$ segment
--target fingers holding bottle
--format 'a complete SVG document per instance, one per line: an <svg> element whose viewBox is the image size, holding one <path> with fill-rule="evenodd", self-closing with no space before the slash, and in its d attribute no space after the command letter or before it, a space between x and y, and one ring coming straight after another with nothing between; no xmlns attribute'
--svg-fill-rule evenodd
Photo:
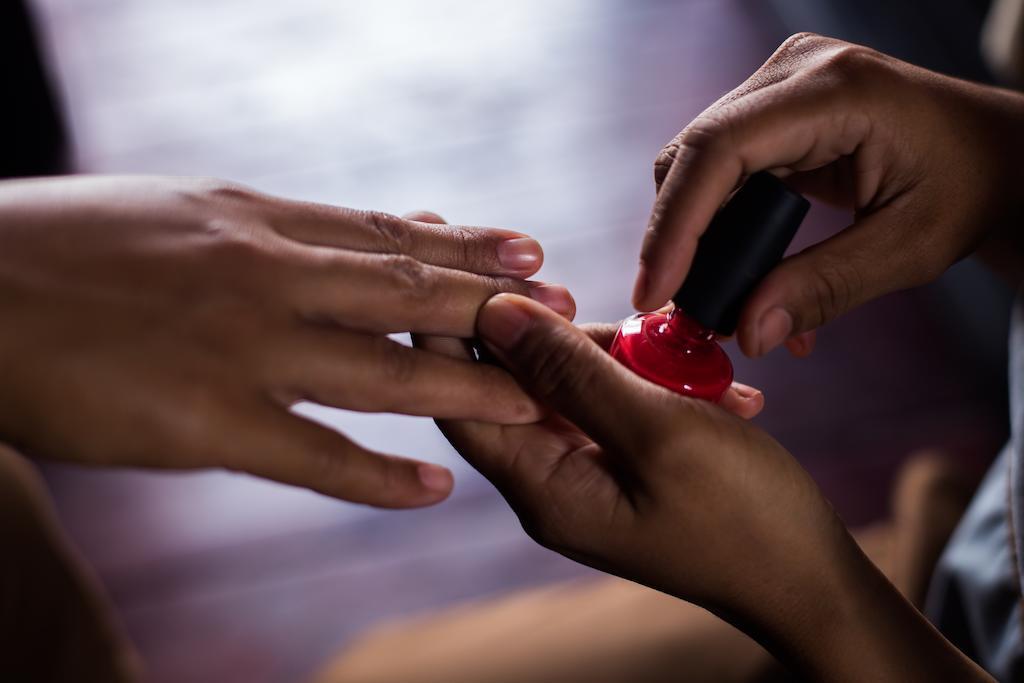
<svg viewBox="0 0 1024 683"><path fill-rule="evenodd" d="M864 47L803 33L788 40L748 81L710 107L667 146L655 163L658 194L642 249L633 303L642 311L661 305L688 275L698 242L716 211L745 176L767 169L800 190L854 211L852 224L835 236L783 262L754 293L743 314L738 335L742 350L755 357L784 342L797 356L809 352L813 338L802 336L845 312L886 293L930 281L964 255L999 238L1024 208L1010 179L1024 147L1018 128L1024 104L1022 95L952 79L896 60ZM1016 248L1003 250L1003 257L1020 253Z"/></svg>

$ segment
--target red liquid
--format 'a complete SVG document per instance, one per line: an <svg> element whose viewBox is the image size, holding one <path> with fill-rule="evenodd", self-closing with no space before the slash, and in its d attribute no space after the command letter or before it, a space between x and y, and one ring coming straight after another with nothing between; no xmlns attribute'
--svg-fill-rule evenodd
<svg viewBox="0 0 1024 683"><path fill-rule="evenodd" d="M716 342L714 332L703 328L680 311L674 310L667 314L659 313L637 314L625 320L617 333L610 350L613 357L642 377L678 393L715 402L719 401L730 386L733 378L733 368L728 356Z"/></svg>

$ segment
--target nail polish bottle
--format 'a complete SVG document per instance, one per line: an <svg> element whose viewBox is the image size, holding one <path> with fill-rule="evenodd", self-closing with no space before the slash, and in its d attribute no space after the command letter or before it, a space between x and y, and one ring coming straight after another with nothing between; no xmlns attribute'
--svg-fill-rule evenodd
<svg viewBox="0 0 1024 683"><path fill-rule="evenodd" d="M728 356L715 340L719 337L733 335L743 303L756 286L781 259L809 208L809 202L770 173L760 172L751 175L746 182L718 212L700 239L686 280L673 298L674 309L666 313L645 313L632 316L623 322L611 346L610 354L642 377L681 394L716 402L722 398L733 380L733 368Z"/></svg>

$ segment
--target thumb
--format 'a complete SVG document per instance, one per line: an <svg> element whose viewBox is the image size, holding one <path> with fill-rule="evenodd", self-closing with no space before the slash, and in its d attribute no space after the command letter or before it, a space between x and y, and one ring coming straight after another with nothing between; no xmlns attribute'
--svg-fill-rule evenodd
<svg viewBox="0 0 1024 683"><path fill-rule="evenodd" d="M814 329L863 304L886 293L922 284L934 278L923 259L915 258L914 250L900 242L905 231L893 227L895 217L884 211L866 217L832 237L784 260L759 283L744 305L737 331L737 340L743 352L752 357L761 356L787 340Z"/></svg>
<svg viewBox="0 0 1024 683"><path fill-rule="evenodd" d="M641 379L613 359L582 331L546 307L522 296L501 294L490 299L480 311L477 321L479 335L495 355L514 375L526 391L566 417L596 441L610 447L627 451L636 446L637 437L665 403L662 389Z"/></svg>

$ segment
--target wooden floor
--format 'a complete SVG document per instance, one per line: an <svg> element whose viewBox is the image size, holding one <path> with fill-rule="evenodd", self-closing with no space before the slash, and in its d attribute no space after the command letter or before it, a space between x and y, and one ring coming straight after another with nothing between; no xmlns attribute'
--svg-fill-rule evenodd
<svg viewBox="0 0 1024 683"><path fill-rule="evenodd" d="M428 207L456 221L525 229L543 242L548 257L541 277L569 285L579 302L579 320L614 320L626 315L640 237L653 198L651 163L661 146L690 118L757 67L787 33L759 1L477 0L359 2L335 0L41 0L37 3L71 119L78 168L87 172L197 174L226 177L269 191L306 199L399 212ZM149 662L155 681L293 681L305 674L355 633L381 619L588 572L532 544L488 484L461 463L427 419L358 415L308 406L308 412L373 447L445 463L458 472L455 499L427 512L380 512L333 501L301 491L223 473L178 475L45 468L65 524L104 582L135 641ZM884 514L888 479L900 460L916 447L944 447L980 467L1003 435L1001 387L952 325L941 288L893 296L828 326L812 359L800 362L777 353L755 363L735 356L738 377L764 388L769 406L758 422L800 457L851 524ZM817 207L801 239L805 245L844 225L845 216Z"/></svg>

